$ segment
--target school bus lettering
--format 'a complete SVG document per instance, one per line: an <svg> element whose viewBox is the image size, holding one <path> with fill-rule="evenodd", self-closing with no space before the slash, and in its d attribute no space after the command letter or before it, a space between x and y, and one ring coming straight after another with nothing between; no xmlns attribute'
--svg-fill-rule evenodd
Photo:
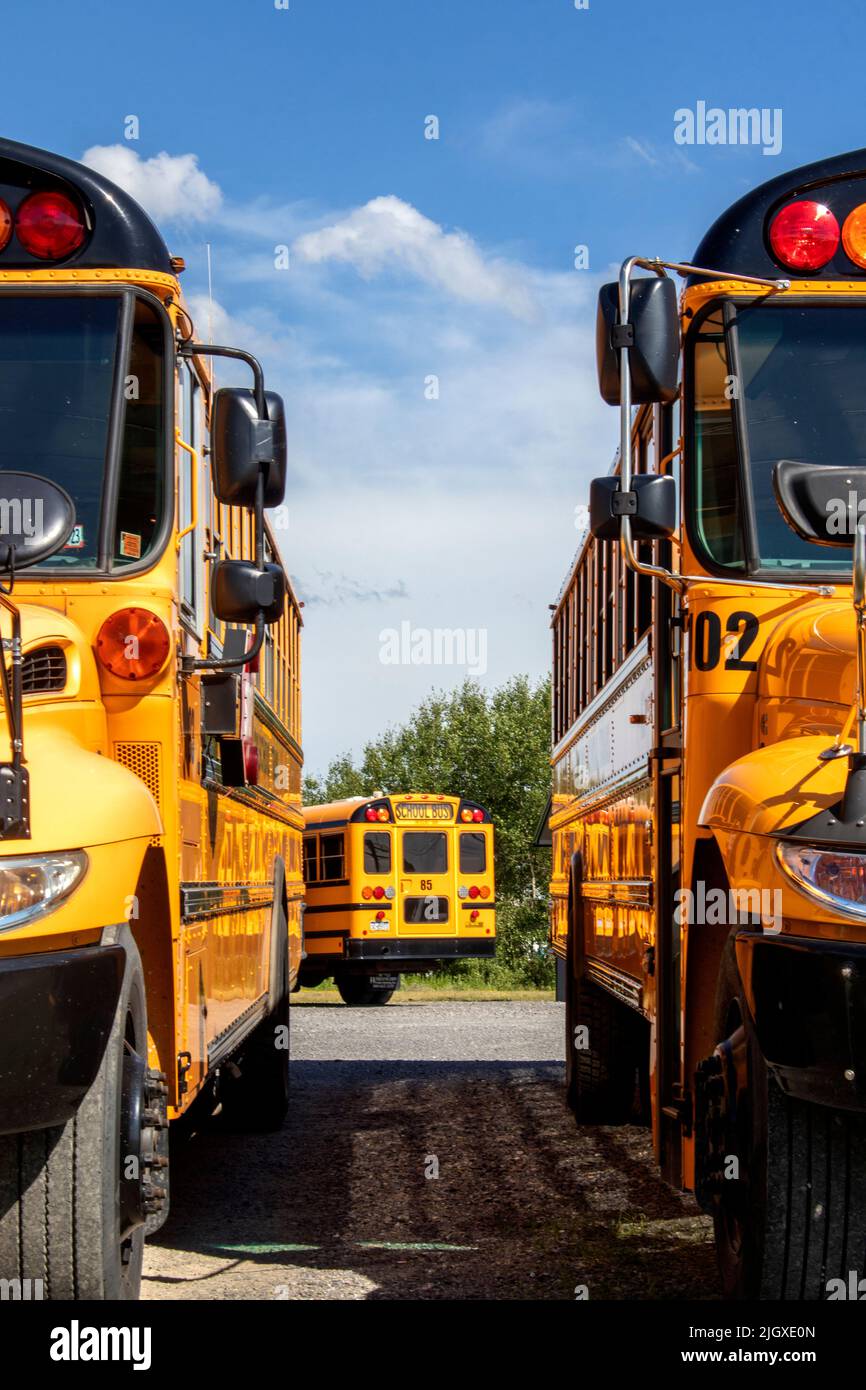
<svg viewBox="0 0 866 1390"><path fill-rule="evenodd" d="M728 1296L817 1300L866 1273L866 831L866 420L860 407L866 359L866 261L840 229L861 224L866 150L798 169L748 194L716 221L690 262L631 256L599 295L597 351L601 395L621 412L616 468L590 485L589 531L559 596L553 618L553 691L551 943L557 955L566 1005L566 1095L579 1123L649 1123L659 1164L669 1182L693 1191L713 1220L722 1285Z"/></svg>
<svg viewBox="0 0 866 1390"><path fill-rule="evenodd" d="M129 196L89 169L44 151L0 140L0 205L17 233L0 245L0 416L0 617L4 655L0 693L0 1136L0 1279L42 1281L52 1299L126 1299L139 1295L144 1237L163 1223L169 1209L169 1127L197 1099L222 1106L240 1127L278 1127L287 1106L289 997L301 961L300 612L264 511L283 500L286 464L284 411L250 354L197 341L173 262L156 227ZM213 390L209 363L227 350L247 366L250 386Z"/></svg>

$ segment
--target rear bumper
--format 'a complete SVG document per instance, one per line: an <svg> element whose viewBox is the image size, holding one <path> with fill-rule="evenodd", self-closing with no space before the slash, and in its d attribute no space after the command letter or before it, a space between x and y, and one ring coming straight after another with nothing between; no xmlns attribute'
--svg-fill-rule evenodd
<svg viewBox="0 0 866 1390"><path fill-rule="evenodd" d="M751 1017L749 1021L766 1062L785 1091L796 1098L845 1109L866 1111L866 945L744 932L736 937L737 966Z"/></svg>
<svg viewBox="0 0 866 1390"><path fill-rule="evenodd" d="M0 959L0 1134L65 1124L74 1114L98 1072L113 1023L125 968L124 947L114 944Z"/></svg>
<svg viewBox="0 0 866 1390"><path fill-rule="evenodd" d="M387 960L393 964L403 961L415 963L421 960L451 960L461 958L492 958L495 954L495 937L470 939L455 937L442 938L426 938L385 941L351 938L346 941L346 960Z"/></svg>

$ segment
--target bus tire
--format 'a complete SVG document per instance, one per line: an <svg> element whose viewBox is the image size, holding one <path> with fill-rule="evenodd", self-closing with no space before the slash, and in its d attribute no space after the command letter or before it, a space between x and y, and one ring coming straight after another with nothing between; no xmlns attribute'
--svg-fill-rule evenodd
<svg viewBox="0 0 866 1390"><path fill-rule="evenodd" d="M288 930L285 912L281 909L278 928L281 942L279 965L280 988L276 1005L251 1033L230 1064L220 1069L219 1094L224 1119L229 1128L245 1132L273 1132L282 1128L289 1106L290 1047L290 1000L288 954Z"/></svg>
<svg viewBox="0 0 866 1390"><path fill-rule="evenodd" d="M340 997L346 1005L357 1007L372 1007L386 1005L395 993L394 989L379 989L374 986L369 975L339 973L335 980Z"/></svg>
<svg viewBox="0 0 866 1390"><path fill-rule="evenodd" d="M130 934L126 932L126 968L114 1022L98 1074L74 1117L62 1126L0 1137L0 1279L41 1280L44 1297L53 1300L133 1300L139 1298L147 1206L162 1206L153 1193L162 1191L162 1168L155 1171L145 1159L154 1127L138 1150L139 1176L134 1183L124 1173L124 1160L131 1150L127 1116L132 1110L143 1122L150 1107L159 1113L159 1131L166 1130L164 1083L159 1074L148 1070L145 985L139 953Z"/></svg>
<svg viewBox="0 0 866 1390"><path fill-rule="evenodd" d="M723 1290L728 1298L797 1301L825 1301L830 1279L842 1279L847 1290L852 1270L858 1281L866 1275L866 1118L862 1114L834 1109L786 1095L766 1066L755 1038L744 1025L745 1013L732 947L729 941L721 970L717 1018L719 1033L731 1043L735 1062L726 1074L737 1078L726 1090L720 1128L724 1135L724 1159L737 1156L738 1173L726 1178L717 1158L712 1209L717 1254ZM737 1091L732 1117L728 1090Z"/></svg>
<svg viewBox="0 0 866 1390"><path fill-rule="evenodd" d="M566 1007L567 1029L566 1045L571 1070L567 1074L567 1099L578 1123L617 1125L639 1121L637 1094L640 1059L636 1041L637 1026L640 1022L624 1004L618 1002L604 990L583 979L568 975Z"/></svg>

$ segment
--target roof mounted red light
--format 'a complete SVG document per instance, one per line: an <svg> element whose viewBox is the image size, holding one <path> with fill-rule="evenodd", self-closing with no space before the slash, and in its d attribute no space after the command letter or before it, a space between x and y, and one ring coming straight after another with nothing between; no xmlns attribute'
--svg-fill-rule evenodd
<svg viewBox="0 0 866 1390"><path fill-rule="evenodd" d="M81 209L70 197L60 191L44 191L32 194L24 200L18 208L15 220L15 229L19 242L29 254L41 260L63 260L82 245L87 227Z"/></svg>
<svg viewBox="0 0 866 1390"><path fill-rule="evenodd" d="M770 243L775 258L788 269L808 272L818 270L830 261L838 248L840 240L839 224L834 214L825 204L811 200L801 200L789 204L776 215L770 227Z"/></svg>

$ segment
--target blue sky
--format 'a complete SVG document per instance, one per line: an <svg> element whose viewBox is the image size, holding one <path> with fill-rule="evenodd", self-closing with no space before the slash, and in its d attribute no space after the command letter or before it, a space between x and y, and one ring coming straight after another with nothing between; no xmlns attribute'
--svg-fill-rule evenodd
<svg viewBox="0 0 866 1390"><path fill-rule="evenodd" d="M585 501L588 479L610 465L617 422L595 395L593 334L594 293L627 253L688 256L715 215L746 189L792 166L866 144L861 93L866 17L852 7L735 0L723 6L590 0L588 11L563 0L296 0L280 11L271 0L153 0L146 6L96 0L85 9L49 1L4 12L3 134L98 164L140 196L189 268L184 283L206 331L204 244L214 249L214 332L260 352L271 382L289 404L292 463L284 553L305 600L305 742L313 769L400 719L429 688L462 680L466 667L382 664L382 632L401 625L485 632L484 682L547 669L547 612L576 544L575 506ZM698 103L782 111L782 150L776 157L749 146L680 146L674 142L674 112ZM589 269L573 269L576 244L588 246ZM438 118L439 140L424 139L425 117ZM139 139L125 140L124 119L138 117ZM274 265L279 246L288 247L289 270Z"/></svg>

